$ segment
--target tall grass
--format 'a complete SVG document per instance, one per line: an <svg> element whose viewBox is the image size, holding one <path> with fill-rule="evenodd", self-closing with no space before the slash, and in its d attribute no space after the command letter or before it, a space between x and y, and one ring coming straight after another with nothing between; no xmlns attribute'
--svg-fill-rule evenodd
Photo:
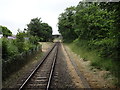
<svg viewBox="0 0 120 90"><path fill-rule="evenodd" d="M120 62L119 61L115 61L110 58L101 57L99 54L99 51L96 49L90 49L86 41L75 40L75 41L71 43L67 43L67 44L72 50L74 52L79 55L80 55L81 58L83 58L83 60L87 60L91 61L91 66L95 67L94 68L106 70L112 72L110 73L118 79L119 80L115 81L114 85L115 83L118 87L120 84L120 71L119 70L120 66Z"/></svg>

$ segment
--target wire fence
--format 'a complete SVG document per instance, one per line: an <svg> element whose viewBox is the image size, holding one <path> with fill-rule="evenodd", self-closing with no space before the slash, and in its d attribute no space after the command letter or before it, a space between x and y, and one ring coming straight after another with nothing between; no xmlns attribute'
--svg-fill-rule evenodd
<svg viewBox="0 0 120 90"><path fill-rule="evenodd" d="M9 77L11 73L12 75L12 73L17 71L28 62L30 61L30 58L34 57L34 56L37 52L41 51L41 46L36 46L36 47L24 52L20 54L16 55L8 60L6 61L2 59L2 79L4 80L8 77Z"/></svg>

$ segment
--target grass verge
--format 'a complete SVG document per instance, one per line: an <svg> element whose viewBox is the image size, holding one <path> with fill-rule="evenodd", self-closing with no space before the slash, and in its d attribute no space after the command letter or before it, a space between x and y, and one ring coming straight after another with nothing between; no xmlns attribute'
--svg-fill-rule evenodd
<svg viewBox="0 0 120 90"><path fill-rule="evenodd" d="M99 53L96 48L96 50L91 50L86 47L88 47L86 43L87 42L84 42L80 41L82 42L75 40L77 41L75 41L71 43L64 43L66 44L71 48L73 52L75 52L78 56L79 54L82 59L83 57L83 60L87 60L91 61L91 66L95 67L94 68L100 69L103 70L101 69L108 71L110 71L112 75L115 79L112 81L114 81L113 84L117 86L120 86L120 73L119 69L120 65L119 67L120 63L117 61L113 61L112 59L108 58L103 58L99 56Z"/></svg>

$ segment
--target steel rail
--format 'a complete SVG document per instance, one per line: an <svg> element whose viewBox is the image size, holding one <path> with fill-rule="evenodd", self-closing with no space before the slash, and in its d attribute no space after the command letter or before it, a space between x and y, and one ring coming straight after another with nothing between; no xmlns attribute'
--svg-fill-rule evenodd
<svg viewBox="0 0 120 90"><path fill-rule="evenodd" d="M56 42L52 48L42 60L32 72L24 82L20 87L18 90L22 90L23 88L27 83L33 75L43 63L49 55L56 45Z"/></svg>
<svg viewBox="0 0 120 90"><path fill-rule="evenodd" d="M49 78L47 85L47 86L46 90L49 90L52 78L55 66L56 60L57 60L58 48L58 42L56 46L57 46L56 49L57 47L56 52L54 57L54 61L53 61L50 73Z"/></svg>

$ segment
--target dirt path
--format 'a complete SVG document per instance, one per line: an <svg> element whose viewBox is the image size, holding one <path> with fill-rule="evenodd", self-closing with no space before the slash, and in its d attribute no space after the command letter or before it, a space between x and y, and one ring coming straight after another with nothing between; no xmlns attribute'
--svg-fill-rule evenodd
<svg viewBox="0 0 120 90"><path fill-rule="evenodd" d="M81 80L76 71L70 60L70 59L67 54L64 47L63 48L63 43L61 46L63 52L65 56L65 61L66 59L68 69L71 76L72 81L73 81L76 86L76 88L84 88L83 84L82 84Z"/></svg>

